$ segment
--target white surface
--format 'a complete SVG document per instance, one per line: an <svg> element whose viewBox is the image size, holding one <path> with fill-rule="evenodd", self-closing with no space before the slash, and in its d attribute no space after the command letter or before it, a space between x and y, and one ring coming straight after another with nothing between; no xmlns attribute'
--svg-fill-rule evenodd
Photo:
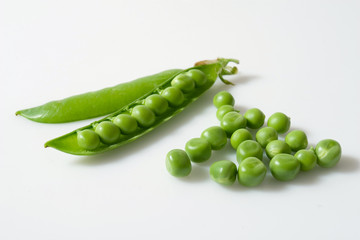
<svg viewBox="0 0 360 240"><path fill-rule="evenodd" d="M0 4L0 41L1 121L2 129L0 137L0 239L8 240L21 239L190 239L359 239L360 203L359 180L359 111L360 1L113 1L18 1L2 0ZM219 56L241 59L240 74L231 78L236 83L236 87L228 87L219 82L200 99L172 120L135 142L115 151L92 157L78 157L42 147L44 142L88 123L89 121L55 125L38 124L14 115L16 110L39 105L51 100L105 87L171 68L188 68L197 60L211 59ZM319 169L301 174L291 183L278 183L269 174L260 188L250 189L239 186L221 187L209 179L208 166L217 159L236 159L230 147L215 153L209 163L194 167L190 177L182 180L171 177L165 169L164 158L169 149L183 148L186 141L199 135L206 127L218 124L211 101L214 94L223 89L229 90L236 97L236 106L243 111L252 107L260 107L268 116L275 111L282 111L291 116L293 127L305 130L312 145L324 138L334 138L342 144L343 156L340 163L333 169Z"/></svg>

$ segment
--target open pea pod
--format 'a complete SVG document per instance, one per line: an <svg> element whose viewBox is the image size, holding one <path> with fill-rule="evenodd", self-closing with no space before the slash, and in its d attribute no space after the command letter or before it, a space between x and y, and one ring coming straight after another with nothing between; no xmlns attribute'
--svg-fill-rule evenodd
<svg viewBox="0 0 360 240"><path fill-rule="evenodd" d="M182 71L170 77L160 85L138 99L102 119L64 135L49 141L45 143L45 147L52 147L64 152L76 155L92 155L108 151L114 149L131 142L151 131L161 124L169 120L174 116L184 110L184 108L197 99L207 90L213 85L218 77L227 84L231 83L223 79L222 75L229 75L237 73L236 67L227 66L229 62L239 63L237 59L226 59L220 58L216 60L198 62L194 67ZM166 108L160 113L150 107L147 106L147 100L154 95L166 101ZM136 127L130 131L123 131L123 127L115 120L121 115L136 120ZM188 77L190 72L195 72L200 72L204 79L200 83L199 79L192 79L192 77ZM194 81L193 88L188 83Z"/></svg>

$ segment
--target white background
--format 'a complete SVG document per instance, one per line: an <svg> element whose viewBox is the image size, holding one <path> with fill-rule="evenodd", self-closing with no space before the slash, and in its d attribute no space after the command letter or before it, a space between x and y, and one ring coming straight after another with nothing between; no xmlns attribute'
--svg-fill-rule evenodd
<svg viewBox="0 0 360 240"><path fill-rule="evenodd" d="M0 239L8 240L23 239L223 239L359 239L360 204L359 171L360 69L360 5L359 1L239 1L165 1L31 1L1 0L0 5L0 96L1 100L0 169ZM52 100L106 87L171 68L188 68L197 60L227 57L240 59L239 74L230 78L237 86L230 87L218 82L200 99L175 118L133 143L108 153L90 157L73 156L51 149L44 149L43 142L90 123L86 121L64 124L39 124L14 115L16 110L36 106ZM209 179L208 168L213 161L224 159L236 160L230 145L214 154L209 162L194 166L191 175L185 179L175 179L165 169L164 159L167 152L174 148L183 148L188 139L199 136L206 127L218 124L211 98L220 90L228 90L235 96L237 108L243 112L252 107L259 107L268 116L279 110L291 116L292 129L303 129L312 145L325 138L337 139L343 147L343 156L339 164L331 169L317 168L310 172L300 174L296 180L286 183L277 182L269 174L261 186L253 189L245 188L236 183L231 187L222 187Z"/></svg>

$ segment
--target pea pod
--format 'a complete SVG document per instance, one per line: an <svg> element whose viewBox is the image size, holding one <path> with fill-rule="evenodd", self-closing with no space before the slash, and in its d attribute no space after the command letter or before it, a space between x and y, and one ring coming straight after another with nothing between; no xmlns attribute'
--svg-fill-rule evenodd
<svg viewBox="0 0 360 240"><path fill-rule="evenodd" d="M120 108L115 112L102 119L64 135L49 141L45 143L45 147L51 147L64 152L76 155L92 155L108 151L119 147L135 140L154 129L161 124L169 120L174 116L184 110L184 108L197 99L207 90L213 85L218 77L228 84L229 82L223 79L222 75L228 75L236 73L236 67L232 68L226 65L230 62L238 63L237 59L223 59L221 58L216 60L199 62L194 67L181 71L170 77L160 85L141 97L129 104ZM125 134L122 132L115 140L110 143L107 141L101 141L95 147L91 144L91 148L85 148L78 143L78 136L80 132L87 130L96 131L98 126L104 122L113 122L120 115L127 115L134 116L138 121L138 125L135 130L130 133ZM191 91L184 91L183 93L177 88L173 86L172 80L180 74L188 74L190 70L198 70L202 72L207 80L203 85L197 86ZM169 105L165 111L158 115L149 113L150 109L145 105L146 99L151 95L161 95L169 101ZM181 97L172 98L164 93L173 92L180 91ZM141 116L138 110L143 110L145 119L140 120Z"/></svg>

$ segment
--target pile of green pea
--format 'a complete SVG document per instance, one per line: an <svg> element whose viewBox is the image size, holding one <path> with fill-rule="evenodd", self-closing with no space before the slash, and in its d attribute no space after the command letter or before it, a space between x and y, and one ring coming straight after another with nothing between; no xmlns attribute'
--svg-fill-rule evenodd
<svg viewBox="0 0 360 240"><path fill-rule="evenodd" d="M174 149L167 153L166 160L166 167L169 173L176 177L184 177L190 174L192 167L192 162L197 163L207 161L211 156L212 150L221 150L227 143L229 137L232 148L236 150L236 158L238 166L233 162L229 160L222 160L214 162L210 167L210 176L216 182L223 185L231 185L235 182L237 177L239 183L245 186L250 187L256 186L262 183L266 175L267 169L269 168L272 176L279 181L289 181L295 179L300 171L308 171L314 168L317 164L322 167L329 168L335 166L341 158L341 146L337 141L330 139L326 139L318 142L315 148L311 147L307 150L308 144L307 136L303 130L293 130L288 133L290 126L290 118L283 113L277 112L271 115L267 121L267 126L263 127L265 120L265 115L260 109L256 108L249 109L242 115L234 107L235 102L234 98L229 92L221 91L214 96L213 103L217 108L216 116L220 122L220 126L213 126L206 129L201 133L201 137L190 139L185 146L185 151L181 149ZM263 158L264 152L270 161L268 167L264 163ZM279 135L286 133L284 140L279 140ZM255 137L248 129L256 130Z"/></svg>
<svg viewBox="0 0 360 240"><path fill-rule="evenodd" d="M155 93L151 94L134 106L128 109L122 113L107 120L94 124L93 128L82 130L77 133L77 141L79 146L87 150L95 150L101 143L108 145L114 144L121 140L121 136L124 135L134 134L139 130L151 127L155 122L157 117L161 117L169 108L173 108L181 106L185 100L184 94L189 93L206 84L207 80L205 73L197 69L191 69L186 72L179 74L171 80L171 85L164 89L160 89Z"/></svg>

